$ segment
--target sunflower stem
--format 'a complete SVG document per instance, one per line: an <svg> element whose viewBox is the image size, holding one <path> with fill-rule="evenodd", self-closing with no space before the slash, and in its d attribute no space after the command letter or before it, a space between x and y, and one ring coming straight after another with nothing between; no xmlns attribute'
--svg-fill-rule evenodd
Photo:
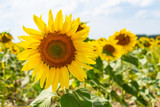
<svg viewBox="0 0 160 107"><path fill-rule="evenodd" d="M66 94L68 94L69 93L69 89L66 89Z"/></svg>
<svg viewBox="0 0 160 107"><path fill-rule="evenodd" d="M86 82L84 82L84 88L86 88Z"/></svg>

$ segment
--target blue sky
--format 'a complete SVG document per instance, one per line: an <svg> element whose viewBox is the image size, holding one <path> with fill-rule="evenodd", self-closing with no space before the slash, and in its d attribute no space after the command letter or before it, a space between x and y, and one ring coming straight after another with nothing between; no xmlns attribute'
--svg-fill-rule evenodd
<svg viewBox="0 0 160 107"><path fill-rule="evenodd" d="M37 29L33 21L33 14L40 16L42 13L43 19L46 23L48 20L48 13L49 9L51 9L53 13L55 17L57 13L61 8L63 10L63 14L66 15L72 14L73 18L75 18L80 17L82 22L89 22L88 25L90 26L90 30L89 37L92 38L97 39L101 37L106 37L106 38L111 35L114 34L114 31L118 31L124 28L126 28L132 32L136 34L159 34L160 32L160 0L0 0L0 32L5 31L7 31L11 33L14 37L14 42L19 42L18 38L17 40L17 35L26 35L22 28L23 25L32 28Z"/></svg>

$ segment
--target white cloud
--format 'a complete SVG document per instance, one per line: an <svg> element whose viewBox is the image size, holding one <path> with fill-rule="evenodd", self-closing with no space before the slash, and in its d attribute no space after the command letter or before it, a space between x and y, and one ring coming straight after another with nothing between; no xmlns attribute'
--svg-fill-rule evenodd
<svg viewBox="0 0 160 107"><path fill-rule="evenodd" d="M157 26L156 21L153 21L153 25L152 23L151 26L145 26L146 21L143 23L138 19L142 18L144 19L151 15L153 19L156 18L160 18L160 12L158 8L156 11L140 10L134 10L134 8L136 9L140 7L142 8L144 7L146 8L154 3L154 0L0 0L0 15L1 13L0 22L0 32L4 31L9 30L12 35L13 33L16 42L18 41L17 36L18 35L22 35L26 33L22 30L22 26L24 25L31 28L37 29L36 25L34 23L32 18L34 13L35 14L39 16L43 13L43 18L45 22L47 22L49 9L53 9L52 10L54 17L54 19L59 9L62 9L64 14L68 14L72 13L74 18L79 17L81 17L82 21L87 21L91 22L89 23L91 30L91 38L96 37L94 36L98 35L97 39L100 35L103 36L109 34L109 35L116 30L120 29L121 28L129 26L131 28L136 32L136 29L140 31L137 26L144 26L147 30L147 28L154 27L154 25ZM127 16L124 21L123 19L119 19L116 17L112 17L117 15L117 13L121 13L125 15L126 10L124 9L123 5L130 7L132 6L132 11L136 11L136 12L135 16L131 19L130 20ZM152 31L140 29L145 33L146 32L150 32ZM137 21L134 23L135 19ZM138 24L141 23L143 24ZM158 29L157 32L159 31Z"/></svg>
<svg viewBox="0 0 160 107"><path fill-rule="evenodd" d="M125 0L128 2L134 5L142 6L143 7L148 6L152 4L154 0Z"/></svg>

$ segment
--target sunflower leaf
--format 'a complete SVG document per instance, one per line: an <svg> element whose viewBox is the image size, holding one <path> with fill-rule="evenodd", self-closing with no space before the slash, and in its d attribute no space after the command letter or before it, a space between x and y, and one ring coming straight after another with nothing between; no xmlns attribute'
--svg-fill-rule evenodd
<svg viewBox="0 0 160 107"><path fill-rule="evenodd" d="M132 64L136 66L137 68L139 64L138 58L137 58L132 55L128 55L130 54L126 55L123 55L121 58L122 60Z"/></svg>
<svg viewBox="0 0 160 107"><path fill-rule="evenodd" d="M51 103L51 100L53 96L57 96L57 94L56 93L52 93L52 87L49 88L41 92L39 95L30 105L34 107L50 107Z"/></svg>
<svg viewBox="0 0 160 107"><path fill-rule="evenodd" d="M110 56L114 57L111 53L106 50L102 50L104 51L102 52L108 56Z"/></svg>

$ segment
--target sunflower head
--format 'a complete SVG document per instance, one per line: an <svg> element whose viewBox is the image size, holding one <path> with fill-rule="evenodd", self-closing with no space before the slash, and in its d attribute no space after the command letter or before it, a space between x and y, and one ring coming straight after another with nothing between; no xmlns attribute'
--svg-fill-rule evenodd
<svg viewBox="0 0 160 107"><path fill-rule="evenodd" d="M121 46L117 45L117 41L108 40L106 41L101 42L101 46L97 49L99 50L99 54L103 61L105 58L106 61L110 61L115 60L121 57L123 53L123 50Z"/></svg>
<svg viewBox="0 0 160 107"><path fill-rule="evenodd" d="M156 40L159 40L160 42L160 35L156 37Z"/></svg>
<svg viewBox="0 0 160 107"><path fill-rule="evenodd" d="M134 46L136 45L137 40L137 36L129 31L128 31L124 28L123 30L119 30L121 31L119 32L116 31L114 35L110 36L109 39L113 40L117 40L118 41L117 44L118 45L122 46L124 50L125 53L129 52L127 51L132 51Z"/></svg>
<svg viewBox="0 0 160 107"><path fill-rule="evenodd" d="M86 28L88 28L87 23L88 22L81 22L79 17L77 20L78 21L78 25L77 32L82 30Z"/></svg>
<svg viewBox="0 0 160 107"><path fill-rule="evenodd" d="M23 46L25 50L17 55L19 60L27 60L27 61L21 70L25 71L33 69L32 77L36 76L35 81L35 82L39 80L40 80L40 86L43 87L45 81L45 89L52 85L53 93L57 88L59 82L63 90L64 87L68 89L69 87L69 72L74 76L80 81L84 81L87 77L85 72L83 68L87 69L91 69L92 68L86 64L95 64L95 61L92 60L93 55L94 57L93 50L90 44L89 44L83 41L87 38L89 31L89 27L86 27L80 30L78 30L78 29L80 25L80 18L76 19L77 20L72 19L72 15L66 16L64 21L63 17L61 9L57 14L57 15L54 21L53 16L51 10L49 12L48 26L42 19L42 17L33 16L34 21L40 31L29 28L23 27L24 31L30 36L21 36L17 37L22 41L17 45L22 46Z"/></svg>
<svg viewBox="0 0 160 107"><path fill-rule="evenodd" d="M100 46L99 41L95 40L91 40L93 41L89 41L86 43L90 44L90 45L92 49L94 54L93 59L96 59L98 57L99 49L98 49Z"/></svg>
<svg viewBox="0 0 160 107"><path fill-rule="evenodd" d="M142 49L143 48L147 48L151 47L154 42L155 41L151 41L148 37L142 37L139 39L139 43Z"/></svg>
<svg viewBox="0 0 160 107"><path fill-rule="evenodd" d="M20 48L15 44L13 44L13 45L9 47L9 52L13 54L18 54L20 52Z"/></svg>
<svg viewBox="0 0 160 107"><path fill-rule="evenodd" d="M13 38L11 34L7 32L4 32L0 33L0 42L4 44L7 43L11 42L11 41Z"/></svg>

